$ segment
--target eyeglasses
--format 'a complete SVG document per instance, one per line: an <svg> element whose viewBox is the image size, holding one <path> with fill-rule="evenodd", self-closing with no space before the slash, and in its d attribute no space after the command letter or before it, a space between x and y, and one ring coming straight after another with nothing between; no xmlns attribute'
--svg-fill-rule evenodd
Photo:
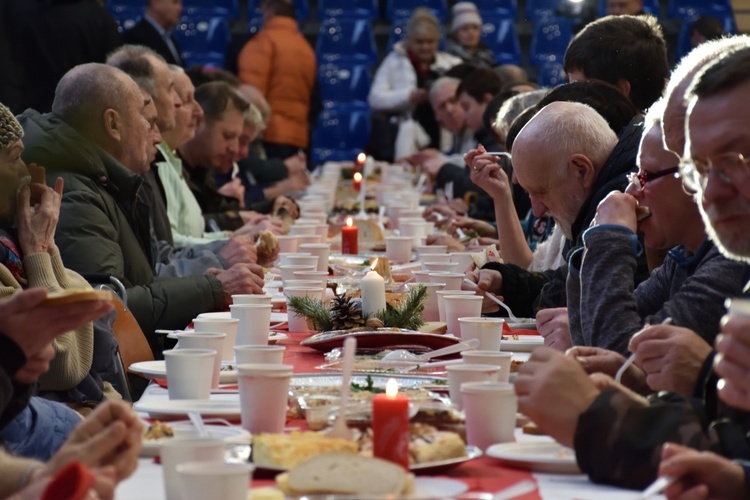
<svg viewBox="0 0 750 500"><path fill-rule="evenodd" d="M634 186L637 191L642 191L645 187L647 183L657 179L668 175L672 175L676 178L679 178L680 167L678 166L655 172L643 172L641 171L637 173L633 172L627 174L627 178L630 184Z"/></svg>
<svg viewBox="0 0 750 500"><path fill-rule="evenodd" d="M735 183L743 181L750 175L750 158L745 157L742 153L728 152L717 156L713 159L691 158L685 160L682 166L683 172L687 180L696 187L705 189L710 172L714 171L719 178L726 183Z"/></svg>

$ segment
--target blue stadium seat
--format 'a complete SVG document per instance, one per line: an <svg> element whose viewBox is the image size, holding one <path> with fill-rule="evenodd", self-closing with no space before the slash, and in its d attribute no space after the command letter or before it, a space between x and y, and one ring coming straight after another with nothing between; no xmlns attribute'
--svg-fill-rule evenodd
<svg viewBox="0 0 750 500"><path fill-rule="evenodd" d="M338 19L329 19L321 22L315 50L319 65L326 62L344 62L352 64L364 64L375 65L379 59L371 24L369 20Z"/></svg>
<svg viewBox="0 0 750 500"><path fill-rule="evenodd" d="M448 18L448 6L446 0L388 0L386 6L386 19L391 22L401 18L409 18L413 10L419 7L425 7L430 9L442 23Z"/></svg>
<svg viewBox="0 0 750 500"><path fill-rule="evenodd" d="M353 160L359 152L363 150L369 140L370 130L370 112L355 108L348 108L340 105L337 109L328 109L320 113L317 124L312 136L312 163L317 165L329 161L338 161Z"/></svg>
<svg viewBox="0 0 750 500"><path fill-rule="evenodd" d="M183 54L186 66L197 64L223 67L226 50L230 37L230 32L228 22L225 18L214 18L210 19L183 20L175 27L174 34L177 39Z"/></svg>
<svg viewBox="0 0 750 500"><path fill-rule="evenodd" d="M335 103L356 104L367 107L367 101L372 81L369 68L365 65L341 65L333 63L320 65L318 72L318 76L321 95L325 107L334 107L325 103Z"/></svg>
<svg viewBox="0 0 750 500"><path fill-rule="evenodd" d="M660 5L659 0L643 0L643 8L644 12L651 14L659 19L661 16L661 9ZM597 7L597 17L603 17L607 15L607 6L608 0L598 0Z"/></svg>
<svg viewBox="0 0 750 500"><path fill-rule="evenodd" d="M124 5L112 5L108 7L112 16L118 24L118 29L120 33L122 33L133 27L139 20L143 14L145 9L142 5L135 7Z"/></svg>
<svg viewBox="0 0 750 500"><path fill-rule="evenodd" d="M513 18L495 19L483 15L482 40L494 53L497 65L506 64L513 64L520 65L522 61L522 57L519 39L516 30Z"/></svg>
<svg viewBox="0 0 750 500"><path fill-rule="evenodd" d="M374 20L379 17L379 9L377 0L319 0L318 4L317 15L318 19L326 19L330 18L343 19L367 19Z"/></svg>
<svg viewBox="0 0 750 500"><path fill-rule="evenodd" d="M543 87L554 87L566 82L566 75L561 62L545 62L539 69L537 77L537 84Z"/></svg>
<svg viewBox="0 0 750 500"><path fill-rule="evenodd" d="M695 19L688 19L682 21L677 41L676 54L678 60L688 53L692 49L691 42L692 26ZM731 14L727 16L719 19L722 23L725 32L735 34L737 33L734 18Z"/></svg>
<svg viewBox="0 0 750 500"><path fill-rule="evenodd" d="M263 22L262 17L257 17L255 18L251 18L248 22L247 29L247 33L254 35L262 28Z"/></svg>
<svg viewBox="0 0 750 500"><path fill-rule="evenodd" d="M557 6L557 0L527 0L526 5L525 16L526 20L536 23L536 22L545 20L554 17Z"/></svg>
<svg viewBox="0 0 750 500"><path fill-rule="evenodd" d="M141 9L141 11L145 10L146 2L143 0L106 0L106 6L111 12L115 9L119 7L124 8Z"/></svg>
<svg viewBox="0 0 750 500"><path fill-rule="evenodd" d="M683 20L690 19L703 15L710 15L722 19L729 15L732 15L732 8L729 0L670 0L668 6L667 13L670 18Z"/></svg>
<svg viewBox="0 0 750 500"><path fill-rule="evenodd" d="M486 22L485 17L517 19L518 11L517 0L473 0L484 22Z"/></svg>
<svg viewBox="0 0 750 500"><path fill-rule="evenodd" d="M223 17L229 19L236 19L239 15L239 9L238 0L183 0L183 16L190 18L204 18Z"/></svg>
<svg viewBox="0 0 750 500"><path fill-rule="evenodd" d="M571 23L567 20L561 19L551 19L553 20L541 21L535 25L531 43L529 56L531 64L539 67L546 62L562 62L567 47L573 36Z"/></svg>
<svg viewBox="0 0 750 500"><path fill-rule="evenodd" d="M310 8L308 0L293 0L295 7L296 21L301 22L309 20L310 16ZM262 20L262 14L260 10L260 0L248 0L247 11L247 18L252 20L258 18Z"/></svg>

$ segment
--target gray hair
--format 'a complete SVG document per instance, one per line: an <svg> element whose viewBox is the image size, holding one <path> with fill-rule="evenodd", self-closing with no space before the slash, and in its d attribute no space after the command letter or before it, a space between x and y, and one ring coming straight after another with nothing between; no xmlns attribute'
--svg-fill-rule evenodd
<svg viewBox="0 0 750 500"><path fill-rule="evenodd" d="M112 66L98 63L87 63L75 67L67 72L58 83L51 109L52 113L83 135L90 138L94 137L100 132L103 113L108 109L114 109L121 112L127 101L126 97L130 90L127 86L127 82L131 79L122 71Z"/></svg>
<svg viewBox="0 0 750 500"><path fill-rule="evenodd" d="M516 118L527 109L534 106L542 100L547 93L549 89L543 88L530 92L522 93L511 97L504 102L499 109L494 122L492 125L496 132L502 137L506 137L511 125Z"/></svg>
<svg viewBox="0 0 750 500"><path fill-rule="evenodd" d="M261 111L253 104L249 102L249 106L244 115L244 123L251 126L258 131L264 130L265 125L264 120Z"/></svg>
<svg viewBox="0 0 750 500"><path fill-rule="evenodd" d="M164 62L163 57L151 49L141 45L125 45L108 54L106 63L123 71L131 77L141 89L153 97L156 97L156 75L153 66L146 56L152 56Z"/></svg>
<svg viewBox="0 0 750 500"><path fill-rule="evenodd" d="M557 156L567 158L575 154L581 154L587 157L598 170L602 167L610 155L617 142L617 135L609 126L604 118L591 107L583 103L559 101L551 103L540 110L521 130L514 144L514 149L522 137L533 140L534 148L543 151L554 151ZM562 169L565 165L558 165L557 168Z"/></svg>
<svg viewBox="0 0 750 500"><path fill-rule="evenodd" d="M430 88L429 92L429 96L430 102L434 108L434 99L436 94L444 87L448 85L455 85L457 89L460 84L461 80L453 77L443 76L434 81Z"/></svg>

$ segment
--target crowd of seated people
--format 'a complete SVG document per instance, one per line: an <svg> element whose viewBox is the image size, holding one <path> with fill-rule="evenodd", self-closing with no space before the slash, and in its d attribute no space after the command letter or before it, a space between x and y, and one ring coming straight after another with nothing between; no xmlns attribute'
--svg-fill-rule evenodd
<svg viewBox="0 0 750 500"><path fill-rule="evenodd" d="M735 35L701 42L670 71L661 26L634 1L620 3L637 10L592 21L573 38L563 60L570 83L539 90L516 68L496 67L475 35L482 19L469 1L455 4L446 52L439 51L441 24L430 11L417 9L407 24L405 41L396 43L375 74L368 101L374 111L394 118L393 157L422 173L442 201L424 211L427 218L446 221L453 234L475 231L467 246L496 244L504 260L466 269L469 290L501 297L518 316L535 317L545 342L521 368L515 386L520 409L546 433L574 449L580 468L595 482L640 489L662 474L676 479L666 492L670 498L738 498L750 495L750 376L750 319L725 315L724 299L743 296L750 276L750 196L749 135L750 38ZM48 107L14 114L0 105L0 429L2 439L0 497L39 498L52 478L79 466L95 477L91 492L110 499L118 482L134 472L142 429L111 375L116 349L112 333L113 306L107 301L41 308L47 293L88 286L86 276L112 276L125 284L128 306L158 359L166 343L156 329L182 329L200 312L223 311L236 293L262 293L263 268L275 255L258 256L254 243L260 231L286 232L285 218L300 216L291 195L309 185L306 150L314 89L307 70L303 81L286 87L268 83L253 62L259 57L273 67L275 55L264 53L275 32L296 32L284 0L267 0L268 36L243 50L240 78L222 71L184 70L163 35L168 52L139 45L120 46L103 59L75 65L58 79ZM427 244L445 244L457 252L468 247L455 236L430 237ZM504 314L489 298L483 302L483 314ZM635 361L616 382L614 376L632 354Z"/></svg>

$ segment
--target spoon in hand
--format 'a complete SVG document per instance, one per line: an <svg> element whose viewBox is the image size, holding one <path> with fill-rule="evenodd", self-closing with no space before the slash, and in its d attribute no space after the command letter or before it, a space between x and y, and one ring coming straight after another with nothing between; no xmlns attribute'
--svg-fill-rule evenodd
<svg viewBox="0 0 750 500"><path fill-rule="evenodd" d="M511 309L505 303L489 292L479 289L478 285L472 281L467 278L464 278L464 282L468 284L473 285L476 289L481 291L485 296L496 303L504 309L508 313L508 317L511 322L520 322L519 318L515 316Z"/></svg>

